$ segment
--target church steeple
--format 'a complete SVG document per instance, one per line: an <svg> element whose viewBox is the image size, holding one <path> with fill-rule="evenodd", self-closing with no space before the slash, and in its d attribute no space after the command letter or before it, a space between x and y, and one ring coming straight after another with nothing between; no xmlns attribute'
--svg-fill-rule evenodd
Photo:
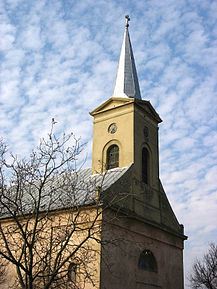
<svg viewBox="0 0 217 289"><path fill-rule="evenodd" d="M125 31L121 51L118 67L113 94L113 97L127 97L132 98L141 99L141 97L138 79L136 69L133 53L128 29L130 19L128 15L125 16L126 20Z"/></svg>
<svg viewBox="0 0 217 289"><path fill-rule="evenodd" d="M138 181L149 185L156 189L159 187L158 156L158 125L161 121L160 117L149 102L141 99L140 91L132 49L129 36L128 28L129 16L126 16L126 25L123 43L120 58L113 96L106 101L90 113L94 118L93 150L92 165L92 172L94 173L108 170L117 167L123 168L128 166L133 163L135 175Z"/></svg>

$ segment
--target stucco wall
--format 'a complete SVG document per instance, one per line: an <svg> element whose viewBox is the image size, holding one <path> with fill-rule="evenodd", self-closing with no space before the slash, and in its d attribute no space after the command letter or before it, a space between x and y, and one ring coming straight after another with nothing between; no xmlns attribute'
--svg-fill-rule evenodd
<svg viewBox="0 0 217 289"><path fill-rule="evenodd" d="M183 255L182 257L183 242L180 238L160 229L144 223L140 221L122 216L116 216L116 220L113 224L107 223L103 223L103 229L102 238L106 240L110 237L111 242L108 246L102 249L102 254L101 273L100 278L101 282L100 289L151 289L155 288L170 289L183 289ZM150 250L154 255L157 261L158 271L157 273L143 270L138 268L138 262L140 254L145 249ZM111 219L110 212L106 218L107 220Z"/></svg>
<svg viewBox="0 0 217 289"><path fill-rule="evenodd" d="M102 110L95 115L94 116L93 146L92 159L92 169L94 173L105 171L106 167L106 154L108 147L114 144L118 145L119 149L119 167L123 167L128 166L134 161L134 139L133 135L134 121L134 110L132 101L130 101L124 106L123 101L119 103L119 102L112 100L111 103L107 104L106 109ZM108 128L113 123L115 123L117 127L117 131L113 134L109 133ZM112 107L109 106L112 104Z"/></svg>
<svg viewBox="0 0 217 289"><path fill-rule="evenodd" d="M43 265L42 259L47 252L51 249L51 254L53 262L64 243L64 241L69 236L70 232L73 232L68 244L62 254L62 259L59 259L60 264L71 252L75 252L73 255L68 261L62 269L67 274L68 267L70 263L77 263L77 272L76 283L79 289L95 289L99 288L100 265L101 246L100 242L101 226L101 208L88 207L79 211L73 210L53 212L49 214L49 218L44 219L42 224L39 225L39 232L37 236L38 241L35 242L33 253L34 255L34 264L37 269L37 259ZM23 239L14 221L10 219L6 219L4 220L0 220L2 228L7 238L8 244L17 260L21 254ZM5 282L0 285L0 289L16 288L20 288L17 279L17 274L15 265L8 263L6 270ZM31 232L34 223L34 219L29 218L29 227L28 232ZM40 281L44 279L39 278L35 288L44 288ZM62 239L63 243L60 242L55 251L56 241ZM4 243L1 237L0 242L0 246L4 249ZM20 219L20 223L25 224L25 219ZM53 245L50 247L51 237L51 233L52 235ZM77 288L71 283L72 288ZM24 265L25 259L22 256ZM88 237L88 232L90 233L90 237ZM68 279L66 275L66 279L66 283ZM24 274L24 273L21 269L21 273ZM52 234L50 229L52 227Z"/></svg>

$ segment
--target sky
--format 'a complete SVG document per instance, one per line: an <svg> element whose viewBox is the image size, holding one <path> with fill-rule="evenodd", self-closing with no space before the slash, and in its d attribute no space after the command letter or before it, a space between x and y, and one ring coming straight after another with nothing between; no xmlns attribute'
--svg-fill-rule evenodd
<svg viewBox="0 0 217 289"><path fill-rule="evenodd" d="M120 1L88 0L79 1L61 0L2 0L0 7L0 134L8 145L9 150L21 156L27 155L37 144L40 138L48 134L53 117L57 122L55 128L57 133L72 132L86 144L86 149L81 157L86 158L86 166L91 166L92 132L92 118L89 113L112 95L125 24L125 15L129 14L131 19L129 30L136 63L142 98L150 101L163 120L160 126L160 177L172 206L180 223L184 224L188 239L185 243L184 260L186 276L190 271L192 262L206 252L210 242L217 241L217 92L217 1L207 0L129 0ZM187 279L185 288L189 288Z"/></svg>

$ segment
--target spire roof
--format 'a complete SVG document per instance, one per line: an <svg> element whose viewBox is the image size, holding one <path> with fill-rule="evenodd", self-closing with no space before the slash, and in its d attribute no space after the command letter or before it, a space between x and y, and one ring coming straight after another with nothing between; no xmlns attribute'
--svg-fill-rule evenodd
<svg viewBox="0 0 217 289"><path fill-rule="evenodd" d="M125 16L126 20L125 31L121 51L118 67L113 94L113 97L127 97L132 98L141 99L141 97L138 79L136 69L133 53L128 29L129 25L129 23L128 23L130 19L128 15Z"/></svg>

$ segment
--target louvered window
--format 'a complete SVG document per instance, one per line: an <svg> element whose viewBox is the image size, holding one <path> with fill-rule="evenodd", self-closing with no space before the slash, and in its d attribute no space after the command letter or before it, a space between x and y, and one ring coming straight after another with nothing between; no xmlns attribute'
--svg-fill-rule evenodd
<svg viewBox="0 0 217 289"><path fill-rule="evenodd" d="M147 149L145 148L143 148L142 153L142 181L147 184L148 184L149 174L149 153Z"/></svg>
<svg viewBox="0 0 217 289"><path fill-rule="evenodd" d="M109 147L107 151L107 169L111 169L119 166L119 147L117 145L113 145Z"/></svg>

